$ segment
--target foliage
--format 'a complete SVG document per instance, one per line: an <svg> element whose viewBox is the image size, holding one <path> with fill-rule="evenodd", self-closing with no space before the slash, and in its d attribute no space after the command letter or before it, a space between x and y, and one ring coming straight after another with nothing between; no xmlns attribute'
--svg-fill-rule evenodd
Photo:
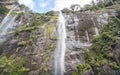
<svg viewBox="0 0 120 75"><path fill-rule="evenodd" d="M51 40L57 40L59 38L56 36L52 36Z"/></svg>
<svg viewBox="0 0 120 75"><path fill-rule="evenodd" d="M116 24L116 20L115 22L114 19L111 21L106 25L105 24L101 31L101 35L94 38L94 42L93 40L94 43L92 47L92 51L93 49L96 53L100 53L103 54L104 58L105 57L107 56L105 52L110 52L110 49L113 44L114 44L116 39L115 39L117 35L117 32L120 30L118 28L119 24Z"/></svg>
<svg viewBox="0 0 120 75"><path fill-rule="evenodd" d="M72 75L82 75L86 70L90 69L90 65L88 64L79 64L77 67L77 72L73 72Z"/></svg>
<svg viewBox="0 0 120 75"><path fill-rule="evenodd" d="M47 64L46 64L50 59L50 55L52 51L53 51L55 47L55 43L53 43L50 45L49 46L48 50L47 50L41 54L41 57L44 57L43 62L40 68L41 74L44 75L49 75L48 70Z"/></svg>
<svg viewBox="0 0 120 75"><path fill-rule="evenodd" d="M54 16L56 13L54 11L50 11L46 13L45 14L45 15L50 16Z"/></svg>
<svg viewBox="0 0 120 75"><path fill-rule="evenodd" d="M32 25L38 25L36 26L41 25L43 25L45 22L49 21L49 17L45 16L47 15L41 14L36 13L35 15L34 13L34 17L32 21Z"/></svg>
<svg viewBox="0 0 120 75"><path fill-rule="evenodd" d="M79 75L80 74L81 74L88 69L90 69L90 66L87 64L79 64L77 67Z"/></svg>
<svg viewBox="0 0 120 75"><path fill-rule="evenodd" d="M115 61L114 59L113 61L114 56L112 48L113 44L114 45L116 38L117 34L118 35L117 33L120 29L120 25L119 27L120 22L119 24L116 19L113 18L110 22L109 20L109 23L105 25L101 28L101 34L99 36L95 36L93 40L93 44L89 52L84 52L84 54L85 60L87 65L88 63L91 67L95 67L97 72L95 73L99 73L100 67L103 65L108 64L109 66L110 67L114 70L119 70L119 67Z"/></svg>
<svg viewBox="0 0 120 75"><path fill-rule="evenodd" d="M62 13L70 13L72 11L70 9L66 8L65 7L62 11Z"/></svg>
<svg viewBox="0 0 120 75"><path fill-rule="evenodd" d="M49 21L54 22L57 20L57 16L55 15L56 16L51 16L50 20L51 18L51 20Z"/></svg>
<svg viewBox="0 0 120 75"><path fill-rule="evenodd" d="M16 30L14 32L15 35L18 35L22 32L31 32L36 29L37 29L41 26L43 26L46 22L50 21L53 22L57 20L57 17L54 11L49 11L51 12L48 12L44 14L37 13L33 13L33 15L32 19L30 23L26 25L27 24L23 25L22 25L16 28ZM25 13L22 12L22 14L21 12L17 18L19 20L22 15L23 17ZM49 28L48 26L48 31L50 31L50 33L48 32L49 35L51 32L50 28L52 27ZM21 5L21 7L24 7L24 5Z"/></svg>
<svg viewBox="0 0 120 75"><path fill-rule="evenodd" d="M95 69L96 73L95 75L100 74L100 67L106 65L106 64L110 66L109 67L113 70L115 70L120 71L120 68L114 59L114 52L112 47L115 45L116 37L117 35L118 37L118 32L120 29L120 24L116 18L112 18L108 23L109 24L103 25L103 28L102 26L100 34L99 36L95 36L93 39L93 44L90 50L91 51L86 51L84 52L85 64L87 64L93 69ZM82 9L85 10L89 10L94 11L102 9L105 7L107 7L113 5L109 2L104 3L95 5L94 2L92 6L91 5L87 5ZM73 74L71 75L78 75L82 75L82 74L86 69L87 68L83 65L77 65L79 66L78 71L80 70L79 74L77 73L79 72L73 72ZM120 19L120 6L118 3L116 6L118 15L117 17Z"/></svg>
<svg viewBox="0 0 120 75"><path fill-rule="evenodd" d="M24 13L25 12L21 12L21 14L20 12L16 18L16 20L20 20L22 17Z"/></svg>
<svg viewBox="0 0 120 75"><path fill-rule="evenodd" d="M17 28L16 29L14 33L16 34L14 35L19 35L20 32L25 32L23 31L30 32L33 30L37 29L39 27L35 25L23 25L21 26L20 26Z"/></svg>
<svg viewBox="0 0 120 75"><path fill-rule="evenodd" d="M50 39L51 37L52 32L53 34L53 28L50 24L49 26L48 24L46 34Z"/></svg>
<svg viewBox="0 0 120 75"><path fill-rule="evenodd" d="M18 46L26 46L27 42L25 41L20 41L22 42L18 42Z"/></svg>
<svg viewBox="0 0 120 75"><path fill-rule="evenodd" d="M105 0L103 1L101 0L96 4L93 0L90 6L89 4L84 5L84 7L82 9L86 11L90 10L91 11L95 11L103 9L106 7L112 6L114 4L118 4L119 6L120 1L119 0ZM113 3L111 2L113 1Z"/></svg>
<svg viewBox="0 0 120 75"><path fill-rule="evenodd" d="M7 8L1 5L0 6L0 15L4 15L7 14L8 10Z"/></svg>
<svg viewBox="0 0 120 75"><path fill-rule="evenodd" d="M86 4L85 6L84 4L84 9L87 10L91 9L92 6L90 4Z"/></svg>
<svg viewBox="0 0 120 75"><path fill-rule="evenodd" d="M26 8L26 6L22 4L18 6L21 8Z"/></svg>
<svg viewBox="0 0 120 75"><path fill-rule="evenodd" d="M48 18L40 14L36 14L38 13L34 14L34 18L32 19L32 23L31 23L28 25L24 25L20 26L17 28L16 29L14 33L16 34L14 35L19 35L19 33L24 32L31 32L31 31L39 28L39 26L41 26L46 22L48 21ZM22 12L21 15L23 14Z"/></svg>
<svg viewBox="0 0 120 75"><path fill-rule="evenodd" d="M23 67L25 63L25 61L26 61L24 57L17 57L14 55L13 55L8 58L5 56L1 56L0 59L0 68L3 69L1 73L3 75L24 75L25 73L26 72L30 70L28 69L24 67Z"/></svg>
<svg viewBox="0 0 120 75"><path fill-rule="evenodd" d="M117 70L120 68L117 64L116 62L109 61L109 65L112 69Z"/></svg>
<svg viewBox="0 0 120 75"><path fill-rule="evenodd" d="M95 68L96 69L96 73L99 74L100 70L100 67L106 64L108 64L111 69L115 70L120 71L120 68L116 62L115 63L114 56L114 52L112 47L114 46L116 40L116 36L118 36L118 32L120 29L120 24L116 18L111 18L113 19L109 21L108 24L102 26L104 27L101 28L101 32L99 36L95 36L93 40L93 44L89 52L84 52L84 55L86 64L89 64L90 66ZM93 10L91 11L97 10L101 10L99 9L109 6L113 5L109 2L106 3L95 5L93 3L92 7L88 8L90 7L86 6L89 7L84 9L88 10ZM120 20L120 5L118 4L114 5L116 6L117 12L118 13L117 18L119 18ZM79 74L74 74L77 75Z"/></svg>

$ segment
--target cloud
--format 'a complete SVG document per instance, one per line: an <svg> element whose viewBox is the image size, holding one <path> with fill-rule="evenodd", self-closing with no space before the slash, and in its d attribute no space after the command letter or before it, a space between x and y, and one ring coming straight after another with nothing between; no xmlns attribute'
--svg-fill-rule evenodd
<svg viewBox="0 0 120 75"><path fill-rule="evenodd" d="M19 2L18 0L19 4L23 4L28 7L32 10L34 8L34 4L33 0L19 0Z"/></svg>
<svg viewBox="0 0 120 75"><path fill-rule="evenodd" d="M41 3L40 4L40 8L44 8L49 4L47 3L43 3L45 2Z"/></svg>
<svg viewBox="0 0 120 75"><path fill-rule="evenodd" d="M54 10L56 11L61 10L66 7L68 8L73 4L78 4L82 6L86 4L88 4L93 0L56 0L55 2L55 6Z"/></svg>
<svg viewBox="0 0 120 75"><path fill-rule="evenodd" d="M40 3L40 8L44 8L50 5L52 5L50 3L55 1L53 0L41 0Z"/></svg>
<svg viewBox="0 0 120 75"><path fill-rule="evenodd" d="M19 2L19 4L23 4L31 9L31 10L41 12L46 12L51 10L55 10L56 11L61 10L66 7L68 8L73 4L78 4L82 6L85 4L89 4L92 0L18 0Z"/></svg>

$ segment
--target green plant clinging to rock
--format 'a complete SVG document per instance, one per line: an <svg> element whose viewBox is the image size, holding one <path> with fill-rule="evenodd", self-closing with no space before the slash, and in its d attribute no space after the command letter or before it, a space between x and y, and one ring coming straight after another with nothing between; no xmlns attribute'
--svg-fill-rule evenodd
<svg viewBox="0 0 120 75"><path fill-rule="evenodd" d="M17 57L14 55L13 55L8 58L5 56L1 56L0 59L0 69L2 69L2 71L0 73L2 75L24 75L25 73L25 72L29 71L29 69L24 67L24 65L26 61L24 57Z"/></svg>

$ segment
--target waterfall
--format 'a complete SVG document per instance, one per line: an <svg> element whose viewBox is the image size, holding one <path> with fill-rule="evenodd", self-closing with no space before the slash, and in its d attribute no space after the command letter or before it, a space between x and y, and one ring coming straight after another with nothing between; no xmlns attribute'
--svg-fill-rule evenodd
<svg viewBox="0 0 120 75"><path fill-rule="evenodd" d="M13 17L10 21L11 22L8 22L6 27L4 27L2 31L1 30L0 35L5 35L7 32L8 28L13 27L15 19L16 19L17 15Z"/></svg>
<svg viewBox="0 0 120 75"><path fill-rule="evenodd" d="M6 40L6 34L11 27L12 30L12 28L15 24L15 20L17 16L17 15L13 17L12 18L11 14L17 7L18 6L14 6L5 17L0 24L0 44L4 41Z"/></svg>
<svg viewBox="0 0 120 75"><path fill-rule="evenodd" d="M0 29L2 29L2 28L9 20L11 14L17 7L18 6L14 6L5 17L2 21L0 25Z"/></svg>
<svg viewBox="0 0 120 75"><path fill-rule="evenodd" d="M55 71L54 69L54 75L64 75L65 69L65 61L64 63L65 59L65 55L66 45L65 41L66 39L66 30L65 23L65 19L62 13L63 12L59 12L58 23L58 37L57 46L55 52L55 60L54 65L55 63L55 69L54 67Z"/></svg>

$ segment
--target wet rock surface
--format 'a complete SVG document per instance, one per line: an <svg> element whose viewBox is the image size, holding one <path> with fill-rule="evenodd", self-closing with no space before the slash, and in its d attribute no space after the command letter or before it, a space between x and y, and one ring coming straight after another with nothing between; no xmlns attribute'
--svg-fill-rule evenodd
<svg viewBox="0 0 120 75"><path fill-rule="evenodd" d="M120 65L120 37L117 37L115 48L114 51L115 49L115 58L118 64Z"/></svg>
<svg viewBox="0 0 120 75"><path fill-rule="evenodd" d="M93 37L95 34L94 27L95 29L95 27L91 19L92 18L88 18L86 17L87 13L85 14L80 13L78 14L68 13L70 14L66 13L68 14L64 14L66 21L66 29L67 35L66 44L67 46L65 59L66 75L71 75L73 71L77 70L77 65L80 64L84 63L85 62L82 49L85 48L89 48L91 46L91 42ZM88 35L87 37L86 31L88 31ZM81 15L81 16L78 15L82 14ZM88 21L85 20L88 19ZM91 22L88 22L89 20ZM86 24L87 21L88 23ZM82 16L84 17L81 17ZM85 18L87 19L84 19Z"/></svg>

